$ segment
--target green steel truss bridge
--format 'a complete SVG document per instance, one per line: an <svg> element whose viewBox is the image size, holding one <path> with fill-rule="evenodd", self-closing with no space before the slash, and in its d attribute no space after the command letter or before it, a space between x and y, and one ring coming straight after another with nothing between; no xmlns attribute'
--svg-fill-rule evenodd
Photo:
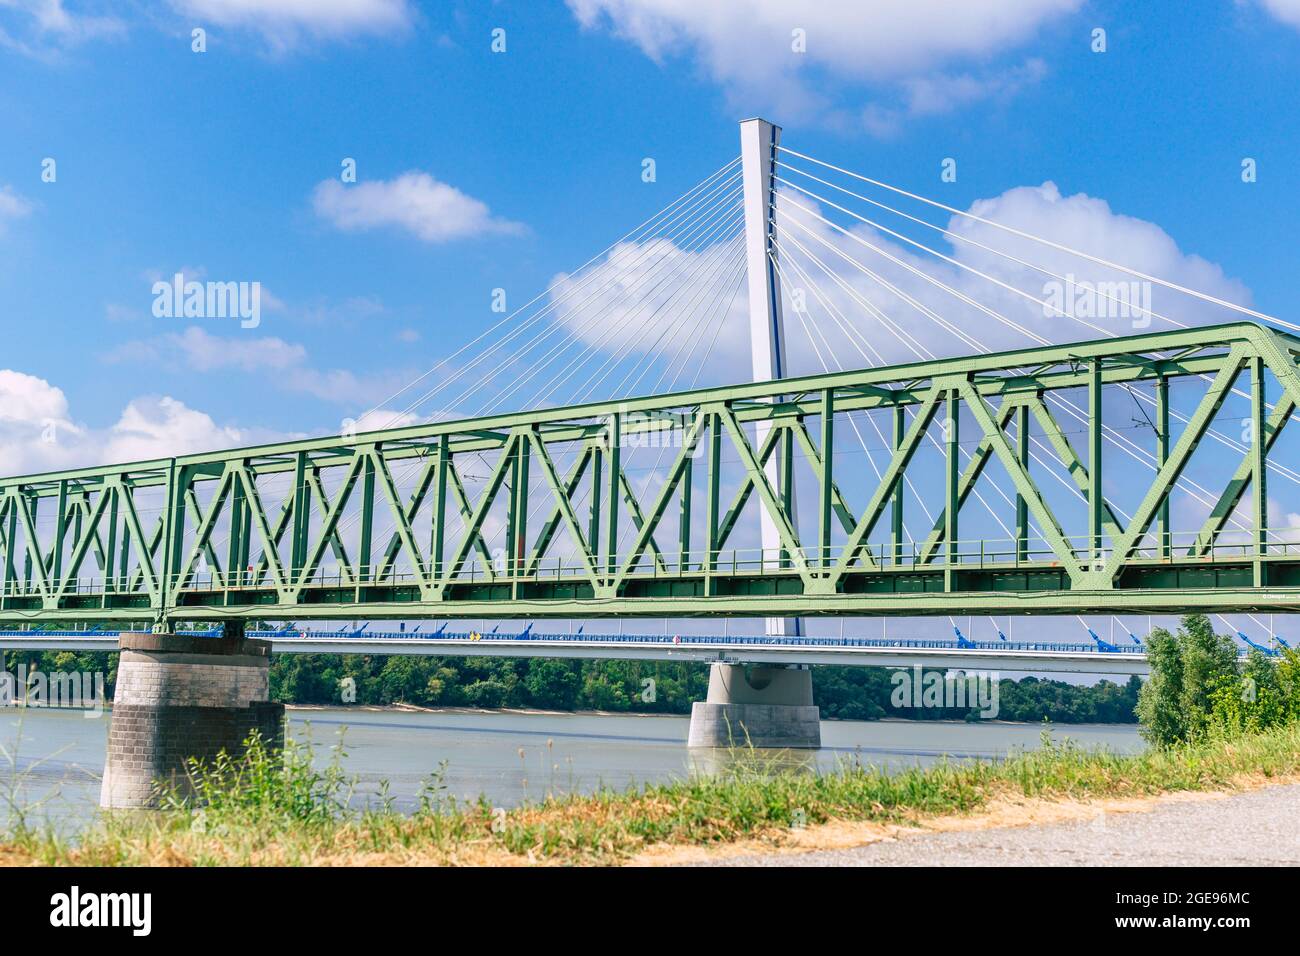
<svg viewBox="0 0 1300 956"><path fill-rule="evenodd" d="M187 621L240 617L278 619L870 614L875 615L1242 611L1290 608L1300 594L1300 542L1272 539L1262 482L1267 454L1300 398L1300 340L1254 324L1236 324L471 419L4 480L0 485L3 621ZM1158 468L1127 522L1113 512L1080 454L1104 465L1101 410L1104 390L1146 383L1161 397L1180 379L1207 379L1202 396L1177 436L1168 428L1168 401L1161 398ZM1170 493L1199 450L1229 393L1244 382L1260 436L1240 458L1201 528L1179 532L1170 528ZM836 455L827 455L850 413L885 412L895 424L883 476L850 496ZM943 433L941 516L922 541L904 538L905 480L927 433ZM1030 422L1036 422L1087 500L1086 526L1072 534L1031 473ZM971 492L996 465L1011 480L1016 536L1006 541L964 535L962 517ZM659 486L639 495L624 465L627 449L667 450ZM1063 428L1050 399L1067 389L1086 392L1091 418L1080 443ZM772 462L788 477L805 472L815 493L816 521L796 522L791 495L767 473ZM738 546L737 524L758 512L776 525L779 549ZM291 494L273 508L261 491L271 476L291 476ZM1252 521L1247 535L1225 533L1227 520L1243 504ZM346 547L339 529L343 515L355 516L356 549ZM1274 379L1285 395L1266 412L1265 378ZM417 475L404 494L395 476L410 465ZM597 489L583 509L574 502L579 486ZM50 537L36 533L38 517L53 513ZM480 471L477 495L466 489L469 469ZM969 438L975 450L963 463L957 449ZM492 515L502 519L492 541L485 530ZM633 527L630 546L619 547L620 530Z"/></svg>
<svg viewBox="0 0 1300 956"><path fill-rule="evenodd" d="M697 251L722 292L706 295L709 280L663 272L665 289L700 288L695 298L646 298L677 322L659 337L706 368L738 289L747 282L753 382L600 398L546 391L532 407L254 447L0 479L0 624L180 628L212 621L742 616L793 619L832 615L863 616L1288 612L1300 598L1300 539L1284 520L1271 527L1270 479L1300 483L1286 461L1285 427L1300 401L1300 338L1253 321L1191 326L1146 308L1139 334L1121 335L1083 320L1105 336L1060 345L916 267L883 245L882 234L935 253L916 239L854 213L847 228L830 217L871 181L857 176L850 189L825 178L845 171L779 146L779 130L759 120L742 123L742 155L682 200L714 211L714 227L698 226L695 247L679 237L662 269L678 269L684 248ZM477 374L526 377L547 366L503 325ZM982 320L953 320L898 287L905 268L959 298L954 306ZM823 371L791 377L783 314L795 314L810 336ZM833 347L824 336L855 302L873 325ZM993 350L978 337L995 320L1028 336L1028 347ZM912 349L907 361L877 361L887 334ZM1219 300L1131 270L1123 271L1203 303ZM899 295L891 306L865 296L868 279ZM891 260L868 269L859 243ZM624 321L654 330L659 319L634 313ZM965 264L1006 291L1037 297ZM869 277L844 279L854 263ZM829 269L832 252L850 261Z"/></svg>

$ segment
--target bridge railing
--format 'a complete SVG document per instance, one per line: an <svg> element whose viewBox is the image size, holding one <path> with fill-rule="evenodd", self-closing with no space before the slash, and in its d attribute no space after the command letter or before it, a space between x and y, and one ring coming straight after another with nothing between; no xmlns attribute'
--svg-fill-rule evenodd
<svg viewBox="0 0 1300 956"><path fill-rule="evenodd" d="M425 633L403 631L309 630L248 630L249 637L282 641L343 640L379 644L395 641L422 641L448 643L481 642L518 642L582 644L624 644L711 647L773 647L913 649L993 651L1028 651L1068 653L1095 653L1143 654L1146 648L1126 645L1104 650L1092 643L1003 641L967 641L959 646L954 640L818 636L724 635L671 635L592 633L573 634L557 633L496 633L472 631ZM0 637L50 638L95 636L109 638L118 632L87 630L0 630ZM214 630L179 630L184 635L216 637L222 632Z"/></svg>
<svg viewBox="0 0 1300 956"><path fill-rule="evenodd" d="M862 546L861 553L880 572L938 571L955 566L968 570L1005 570L1060 567L1057 552L1040 540L1026 542L1008 538L960 539L953 550L918 541L882 542ZM1206 539L1201 532L1174 532L1148 535L1134 546L1128 563L1201 563L1300 559L1300 528L1269 530L1261 544L1248 532ZM635 577L668 578L696 577L710 567L714 573L737 577L796 574L796 562L790 552L777 549L733 548L710 553L696 551L645 562L630 573ZM558 555L540 561L526 573L513 569L504 561L489 569L475 564L467 565L460 579L466 583L583 579L588 569L573 556ZM274 586L266 569L253 566L221 575L198 572L185 577L185 592L231 592ZM327 567L316 573L308 586L341 589L376 585L417 587L421 576L409 570L391 569L369 581L359 581L353 573ZM105 576L80 576L67 583L65 595L101 595L141 593L143 587L137 575ZM1111 557L1114 537L1107 535L1095 551L1089 539L1078 535L1065 537L1080 567L1103 565ZM799 549L801 560L810 568L829 567L844 556L844 547ZM4 582L0 592L5 597L40 596L39 586L21 579Z"/></svg>

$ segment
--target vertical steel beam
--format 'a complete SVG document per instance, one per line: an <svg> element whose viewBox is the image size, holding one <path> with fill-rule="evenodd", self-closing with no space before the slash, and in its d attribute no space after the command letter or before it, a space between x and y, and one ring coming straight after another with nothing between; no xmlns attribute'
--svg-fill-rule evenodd
<svg viewBox="0 0 1300 956"><path fill-rule="evenodd" d="M294 482L292 504L292 521L289 580L296 583L307 558L308 539L310 527L310 493L307 482L308 454L304 451L299 451L295 457Z"/></svg>
<svg viewBox="0 0 1300 956"><path fill-rule="evenodd" d="M825 571L831 566L832 524L834 497L833 463L834 455L834 388L828 388L823 391L821 417L821 447L822 467L819 510L819 531L818 540L819 552L817 565Z"/></svg>
<svg viewBox="0 0 1300 956"><path fill-rule="evenodd" d="M448 476L451 466L450 437L447 433L439 438L437 456L435 486L435 501L431 532L431 546L432 580L441 580L444 570L446 515Z"/></svg>
<svg viewBox="0 0 1300 956"><path fill-rule="evenodd" d="M776 486L779 490L778 496L783 513L793 529L797 527L797 511L794 496L793 466L794 462L794 444L792 432L789 427L783 427L779 439L779 476ZM779 565L782 569L791 567L791 555L786 549L781 548ZM797 424L802 428L802 419Z"/></svg>
<svg viewBox="0 0 1300 956"><path fill-rule="evenodd" d="M1016 562L1028 561L1029 520L1028 515L1028 503L1023 494L1017 493L1016 500ZM1030 407L1022 403L1017 409L1017 457L1028 474L1030 466Z"/></svg>
<svg viewBox="0 0 1300 956"><path fill-rule="evenodd" d="M714 592L714 582L713 577L716 572L718 559L720 514L721 425L720 416L715 412L708 412L708 433L706 517L706 550L703 570L706 596L712 596Z"/></svg>
<svg viewBox="0 0 1300 956"><path fill-rule="evenodd" d="M679 520L679 549L678 574L687 572L690 556L693 484L693 461L689 458L684 465L681 483L681 490Z"/></svg>
<svg viewBox="0 0 1300 956"><path fill-rule="evenodd" d="M947 557L945 565L945 591L953 591L954 573L960 558L958 517L960 505L960 413L959 392L954 387L948 394L946 410L947 414L944 424L945 438L945 530Z"/></svg>
<svg viewBox="0 0 1300 956"><path fill-rule="evenodd" d="M604 452L600 445L596 444L592 452L592 471L590 488L589 527L587 538L588 545L598 569L601 563L601 505L603 494L602 475Z"/></svg>
<svg viewBox="0 0 1300 956"><path fill-rule="evenodd" d="M1251 447L1253 458L1253 470L1252 481L1255 530L1255 559L1253 563L1254 587L1261 587L1264 583L1264 567L1263 559L1268 550L1267 450L1266 431L1266 394L1265 363L1262 357L1257 356L1251 359Z"/></svg>
<svg viewBox="0 0 1300 956"><path fill-rule="evenodd" d="M24 551L23 578L23 592L29 592L31 587L33 574L32 554L38 550L39 546L38 542L29 541ZM35 496L28 496L20 492L15 497L15 507L24 507L30 516L32 528L37 526L39 498Z"/></svg>
<svg viewBox="0 0 1300 956"><path fill-rule="evenodd" d="M619 514L619 506L621 494L621 455L622 447L621 416L617 410L609 415L607 433L609 446L607 450L609 470L607 485L606 516L606 573L612 580L618 572Z"/></svg>
<svg viewBox="0 0 1300 956"><path fill-rule="evenodd" d="M16 496L9 498L6 530L5 581L3 596L7 598L15 595L17 591L17 575L15 563L15 553L17 530L17 510L20 505L20 499Z"/></svg>
<svg viewBox="0 0 1300 956"><path fill-rule="evenodd" d="M114 579L116 575L120 486L106 484L103 493L111 496L109 511L109 525L106 546L106 552L104 564L105 592L111 592L115 590L115 583Z"/></svg>
<svg viewBox="0 0 1300 956"><path fill-rule="evenodd" d="M891 536L892 564L900 565L903 559L904 515L905 494L906 484L901 478L897 481L892 498ZM895 404L893 412L893 433L892 450L896 456L903 443L907 425L905 406Z"/></svg>
<svg viewBox="0 0 1300 956"><path fill-rule="evenodd" d="M521 436L518 445L514 487L514 492L517 503L514 527L514 540L511 555L511 565L510 572L515 579L522 575L526 569L527 561L527 524L529 505L531 462L531 441Z"/></svg>
<svg viewBox="0 0 1300 956"><path fill-rule="evenodd" d="M229 539L227 545L227 570L228 582L233 586L237 587L244 582L244 567L242 563L242 541L244 530L245 511L243 505L245 498L245 491L241 482L234 480L230 495L230 512Z"/></svg>
<svg viewBox="0 0 1300 956"><path fill-rule="evenodd" d="M1103 444L1102 387L1101 359L1093 358L1089 366L1088 407L1089 447L1089 533L1091 556L1094 561L1101 562L1104 553L1103 528L1105 513L1103 490L1102 448Z"/></svg>
<svg viewBox="0 0 1300 956"><path fill-rule="evenodd" d="M130 580L129 576L130 568L129 562L131 551L132 535L130 522L124 516L120 554L120 563L118 573L120 582L123 590L130 590ZM131 489L125 485L120 488L120 494L125 494L129 497L132 493Z"/></svg>
<svg viewBox="0 0 1300 956"><path fill-rule="evenodd" d="M57 584L61 582L64 546L67 528L68 479L59 481L58 490L56 524L49 569L50 579Z"/></svg>
<svg viewBox="0 0 1300 956"><path fill-rule="evenodd" d="M1170 430L1169 379L1163 374L1158 377L1156 385L1157 413L1157 433L1156 466L1158 472L1168 459L1170 447ZM1158 526L1159 552L1162 559L1172 559L1172 530L1170 522L1170 500L1167 496L1162 502L1158 511Z"/></svg>
<svg viewBox="0 0 1300 956"><path fill-rule="evenodd" d="M357 454L364 454L360 508L360 538L357 558L360 582L367 582L371 581L372 564L373 526L375 495L375 468L372 454L378 450L376 446L357 449Z"/></svg>
<svg viewBox="0 0 1300 956"><path fill-rule="evenodd" d="M172 458L169 463L161 526L161 560L159 566L157 585L158 614L154 626L163 630L168 629L167 612L174 603L174 591L178 585L179 567L185 531L185 519L184 488L190 477L189 469L178 465L176 459ZM144 541L142 532L137 528L137 550L143 552L150 549L150 544ZM142 568L147 566L147 558L142 554L140 562Z"/></svg>

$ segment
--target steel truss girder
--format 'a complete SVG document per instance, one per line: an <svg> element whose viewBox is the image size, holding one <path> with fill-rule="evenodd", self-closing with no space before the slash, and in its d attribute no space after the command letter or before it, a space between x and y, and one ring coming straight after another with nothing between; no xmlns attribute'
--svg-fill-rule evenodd
<svg viewBox="0 0 1300 956"><path fill-rule="evenodd" d="M175 620L254 615L293 618L749 614L769 616L846 613L935 614L997 606L1000 613L1174 606L1191 592L1220 595L1220 608L1273 606L1300 597L1300 561L1271 552L1258 489L1251 546L1227 556L1215 548L1300 401L1299 340L1248 322L1218 326L552 409L0 480L0 621L146 620L161 628ZM1195 377L1212 382L1172 448L1166 434L1156 474L1127 524L1100 492L1100 388ZM1260 437L1225 485L1192 547L1151 566L1145 542L1216 413L1248 369ZM1018 530L1032 517L1047 552L1031 557L1018 545L1012 569L971 562L956 531L959 511L995 459L1015 485ZM899 534L908 469L941 410L947 415L947 491L925 541L905 560ZM882 477L855 504L835 460L836 417L891 410L897 435ZM1089 506L1091 525L1084 545L1072 540L1029 471L1023 432L1032 420ZM819 515L808 541L767 472L776 453L811 470ZM630 477L625 448L670 437L678 441L655 494L644 501ZM1048 406L1054 394L1069 389L1089 389L1088 462L1082 461ZM740 561L732 541L761 509L779 532L781 555ZM975 450L960 468L955 430L963 416L978 430ZM740 479L724 509L722 471L727 460L739 467ZM701 552L692 552L691 515L703 513L706 532ZM1282 388L1272 412L1264 415L1264 373ZM872 550L870 534L881 524L892 524L889 546ZM269 508L271 483L287 478L290 484L277 509ZM1197 569L1219 577L1201 591L1187 585ZM669 558L663 546L673 524L678 540ZM543 520L530 529L535 508L546 508ZM158 515L149 533L142 515Z"/></svg>

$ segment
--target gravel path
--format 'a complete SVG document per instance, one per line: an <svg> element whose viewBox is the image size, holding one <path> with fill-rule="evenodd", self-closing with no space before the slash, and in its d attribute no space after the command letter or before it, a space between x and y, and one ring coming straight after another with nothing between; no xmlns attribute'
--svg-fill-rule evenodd
<svg viewBox="0 0 1300 956"><path fill-rule="evenodd" d="M1284 785L1218 799L1160 806L1150 812L1110 813L1092 821L974 831L912 835L851 849L722 858L706 865L725 866L890 866L923 865L981 866L1018 865L1083 866L1186 865L1259 866L1300 865L1300 831L1295 822L1300 812L1300 785Z"/></svg>

